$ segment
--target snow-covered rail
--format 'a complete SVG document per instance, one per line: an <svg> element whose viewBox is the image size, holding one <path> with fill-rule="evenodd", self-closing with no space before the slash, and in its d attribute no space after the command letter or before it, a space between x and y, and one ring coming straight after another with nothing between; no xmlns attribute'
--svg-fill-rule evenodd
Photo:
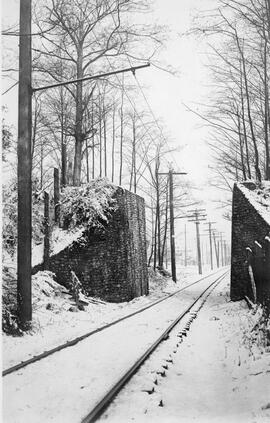
<svg viewBox="0 0 270 423"><path fill-rule="evenodd" d="M211 293L216 287L227 275L229 270L226 270L207 286L189 306L183 311L177 317L152 344L141 356L115 384L94 407L82 421L82 423L93 423L98 419L111 403L114 398L119 392L138 370L141 366L151 355L163 341L167 339L170 333L173 329L177 329L177 325L185 318L185 324L184 329L180 330L177 335L180 339L184 336L186 336L192 321L196 318L198 313ZM178 342L176 346L180 346Z"/></svg>
<svg viewBox="0 0 270 423"><path fill-rule="evenodd" d="M154 352L155 346L167 337L171 329L172 331L168 339L169 344L161 343L160 347L167 347L174 338L175 331L180 332L178 336L185 336L189 324L186 320L191 320L200 308L205 297L209 292L227 273L229 269L223 269L217 274L210 274L200 283L194 283L181 292L167 298L148 309L122 321L79 342L71 348L65 348L58 352L8 375L3 380L3 414L5 423L13 423L17 421L37 421L41 423L54 422L77 423L93 421L97 418L92 414L95 409L96 417L105 406L104 396L108 397L108 391L113 392L112 398L130 376L130 372L134 372L134 363L143 362L153 350L150 360L151 363L159 349ZM179 325L185 329L179 331ZM195 305L195 310L191 308Z"/></svg>
<svg viewBox="0 0 270 423"><path fill-rule="evenodd" d="M200 283L208 278L220 273L222 270L218 269L220 270L213 272L209 275L207 275L193 282L178 290L173 293L169 294L158 300L153 302L150 304L111 322L98 328L86 333L67 342L59 345L40 354L34 356L28 359L14 365L2 371L2 377L15 372L25 367L45 358L66 348L71 347L77 344L87 338L91 336L123 321L145 311L146 310L172 297L196 284Z"/></svg>

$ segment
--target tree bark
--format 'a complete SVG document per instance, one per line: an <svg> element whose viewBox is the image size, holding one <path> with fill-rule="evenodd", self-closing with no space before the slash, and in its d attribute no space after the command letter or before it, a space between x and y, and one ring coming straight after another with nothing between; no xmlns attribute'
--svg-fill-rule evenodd
<svg viewBox="0 0 270 423"><path fill-rule="evenodd" d="M82 146L83 142L82 129L83 99L82 94L82 82L77 82L76 87L76 111L75 134L75 153L74 158L73 181L73 186L79 186L81 182L81 173L82 151ZM80 43L77 48L77 79L82 78L83 76L83 49Z"/></svg>

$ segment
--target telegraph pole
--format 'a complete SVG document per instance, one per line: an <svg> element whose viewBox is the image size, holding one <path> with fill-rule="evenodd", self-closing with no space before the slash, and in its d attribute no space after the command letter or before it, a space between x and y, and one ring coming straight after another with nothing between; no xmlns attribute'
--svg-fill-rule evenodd
<svg viewBox="0 0 270 423"><path fill-rule="evenodd" d="M189 216L193 218L193 219L188 221L195 222L196 228L197 249L198 267L199 274L202 274L202 259L201 252L200 237L200 233L199 228L200 222L206 220L205 216L207 215L203 214L201 214L205 212L205 209L194 209L196 210L191 210L192 216Z"/></svg>
<svg viewBox="0 0 270 423"><path fill-rule="evenodd" d="M173 175L185 175L188 173L182 172L175 172L171 169L170 168L169 172L163 173L161 172L157 174L162 175L168 175L169 181L169 199L170 221L170 237L171 259L171 265L172 279L175 283L177 281L176 274L175 250L175 239L174 218L174 208L173 187Z"/></svg>
<svg viewBox="0 0 270 423"><path fill-rule="evenodd" d="M218 242L216 238L216 234L214 230L213 231L213 236L215 251L216 259L217 267L218 269L220 264L219 257L219 246Z"/></svg>
<svg viewBox="0 0 270 423"><path fill-rule="evenodd" d="M221 258L221 263L223 268L224 264L224 257L223 242L223 236L222 238L223 233L221 231L220 233L220 242Z"/></svg>
<svg viewBox="0 0 270 423"><path fill-rule="evenodd" d="M206 223L204 223L208 225L208 229L207 229L209 236L210 252L210 258L211 270L213 270L213 253L212 236L212 224L214 224L217 222L213 222L209 221Z"/></svg>
<svg viewBox="0 0 270 423"><path fill-rule="evenodd" d="M17 256L17 290L18 312L19 321L23 328L32 320L31 265L31 239L32 217L32 196L31 169L32 165L31 150L31 137L32 117L31 96L32 98L31 77L31 0L20 0L20 22L19 55L19 95L18 118L18 146L17 150L18 164L18 168L17 172L18 178L18 233Z"/></svg>
<svg viewBox="0 0 270 423"><path fill-rule="evenodd" d="M187 238L186 227L186 223L185 226L185 233L184 231L185 239L185 268L187 265Z"/></svg>
<svg viewBox="0 0 270 423"><path fill-rule="evenodd" d="M125 72L130 72L135 73L135 70L150 66L149 63L142 65L114 71L74 80L67 81L40 87L32 87L32 82L31 27L31 12L32 0L20 0L20 27L19 50L19 90L18 113L18 146L17 150L18 166L17 174L18 184L18 220L17 233L18 237L17 250L17 293L18 315L19 321L22 328L27 328L32 318L32 286L31 282L32 260L32 182L31 174L32 170L31 141L32 117L32 93L39 91L84 81L93 80L103 77Z"/></svg>
<svg viewBox="0 0 270 423"><path fill-rule="evenodd" d="M175 239L174 218L174 209L173 188L173 177L172 170L170 170L169 173L169 198L170 218L170 238L171 256L171 260L172 278L175 283L176 281L176 273L175 252Z"/></svg>

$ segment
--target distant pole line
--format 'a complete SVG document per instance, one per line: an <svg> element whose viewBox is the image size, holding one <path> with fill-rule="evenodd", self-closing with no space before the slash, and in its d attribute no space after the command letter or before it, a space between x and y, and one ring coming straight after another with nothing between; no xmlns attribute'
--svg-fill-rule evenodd
<svg viewBox="0 0 270 423"><path fill-rule="evenodd" d="M202 274L202 258L200 240L200 235L199 226L201 221L205 221L206 220L205 216L207 215L203 214L207 211L204 209L197 209L193 210L190 210L189 213L193 214L189 217L192 217L192 219L188 221L193 222L194 222L196 227L197 250L197 254L198 268L199 274Z"/></svg>
<svg viewBox="0 0 270 423"><path fill-rule="evenodd" d="M212 232L213 232L212 225L216 223L216 222L207 221L209 222L205 223L208 227L207 231L209 236L210 252L210 258L211 270L213 270L213 252L212 235L213 235Z"/></svg>

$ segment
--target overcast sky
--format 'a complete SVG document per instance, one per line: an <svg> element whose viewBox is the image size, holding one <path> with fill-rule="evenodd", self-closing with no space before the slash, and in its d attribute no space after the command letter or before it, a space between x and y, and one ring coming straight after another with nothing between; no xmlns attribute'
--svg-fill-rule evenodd
<svg viewBox="0 0 270 423"><path fill-rule="evenodd" d="M207 167L213 163L207 141L209 134L208 129L202 126L202 121L192 113L186 110L185 104L191 107L195 107L196 103L209 103L211 95L210 84L210 72L207 68L207 45L193 37L186 37L180 35L190 29L194 15L199 11L208 10L216 4L218 0L154 0L153 14L146 19L152 19L158 23L166 25L170 28L170 35L165 48L161 54L161 59L167 64L179 70L177 77L152 67L137 72L137 78L144 87L145 93L156 117L161 119L176 148L181 147L179 152L174 154L171 158L173 167L188 172L188 177L192 182L197 184L196 197L200 200L204 200L211 219L218 222L219 229L226 231L228 240L230 236L230 229L228 223L222 219L222 210L217 207L215 200L221 199L224 194L219 190L209 188L207 183L210 178L214 178L215 174ZM18 14L19 0L2 0L2 14L4 24L16 22ZM3 104L7 104L9 111L8 117L17 125L17 88L4 96ZM177 221L177 233L183 232L184 222ZM12 85L12 81L3 81L2 92ZM13 39L13 46L17 46L18 40ZM193 225L189 224L189 231L193 231ZM143 102L143 97L139 101Z"/></svg>

